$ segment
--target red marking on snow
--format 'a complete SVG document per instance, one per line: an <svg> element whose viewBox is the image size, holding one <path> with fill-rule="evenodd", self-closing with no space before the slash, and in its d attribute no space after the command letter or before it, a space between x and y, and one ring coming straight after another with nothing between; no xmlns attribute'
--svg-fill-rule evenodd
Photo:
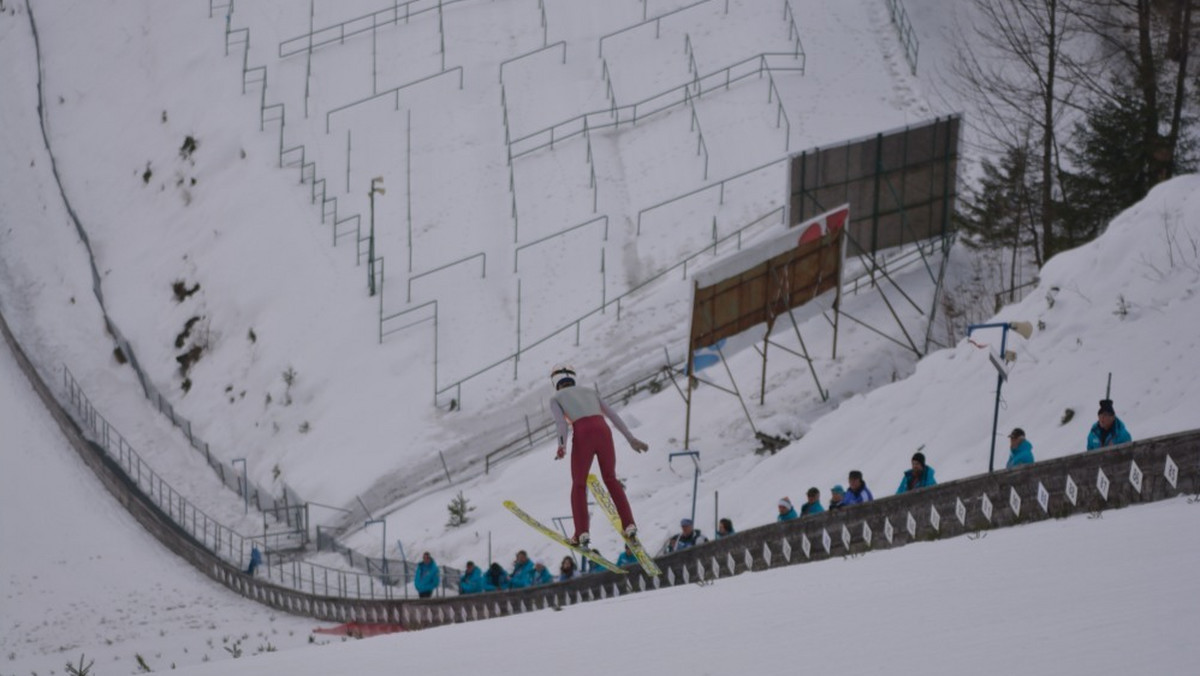
<svg viewBox="0 0 1200 676"><path fill-rule="evenodd" d="M980 343L974 340L969 338L968 342L975 347L980 349L984 349L988 347L988 344L984 343Z"/></svg>
<svg viewBox="0 0 1200 676"><path fill-rule="evenodd" d="M313 629L313 633L330 635L349 636L361 638L365 638L405 631L404 627L398 624L366 623L350 622L327 628L321 627Z"/></svg>

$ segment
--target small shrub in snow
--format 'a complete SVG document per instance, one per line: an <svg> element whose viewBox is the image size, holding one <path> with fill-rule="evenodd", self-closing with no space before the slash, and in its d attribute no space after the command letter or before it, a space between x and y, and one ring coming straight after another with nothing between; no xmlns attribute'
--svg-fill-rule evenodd
<svg viewBox="0 0 1200 676"><path fill-rule="evenodd" d="M94 663L94 660L88 660L85 666L85 659L84 654L81 654L78 666L71 663L70 662L66 663L65 670L69 676L88 676L91 668Z"/></svg>
<svg viewBox="0 0 1200 676"><path fill-rule="evenodd" d="M475 507L469 505L469 500L464 497L463 493L460 490L447 506L450 516L447 526L452 527L458 527L463 525L469 521L468 515L470 511L474 511Z"/></svg>

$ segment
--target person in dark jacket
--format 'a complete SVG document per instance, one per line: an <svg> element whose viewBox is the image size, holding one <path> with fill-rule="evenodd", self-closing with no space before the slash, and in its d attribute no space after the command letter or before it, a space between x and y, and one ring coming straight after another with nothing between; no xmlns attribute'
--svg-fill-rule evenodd
<svg viewBox="0 0 1200 676"><path fill-rule="evenodd" d="M777 521L781 522L795 519L799 516L788 497L784 497L779 500L778 505L778 513Z"/></svg>
<svg viewBox="0 0 1200 676"><path fill-rule="evenodd" d="M838 484L830 488L831 496L828 507L829 511L839 509L845 506L844 501L844 497L845 491L842 485Z"/></svg>
<svg viewBox="0 0 1200 676"><path fill-rule="evenodd" d="M484 576L483 585L483 591L494 591L505 590L509 588L509 577L507 573L498 562L493 562Z"/></svg>
<svg viewBox="0 0 1200 676"><path fill-rule="evenodd" d="M730 518L721 518L718 523L716 534L717 540L726 537L735 533L735 529Z"/></svg>
<svg viewBox="0 0 1200 676"><path fill-rule="evenodd" d="M699 529L695 529L692 519L688 518L681 519L681 532L673 536L668 542L667 551L672 552L679 551L708 542L706 538Z"/></svg>
<svg viewBox="0 0 1200 676"><path fill-rule="evenodd" d="M1087 441L1087 450L1093 450L1133 441L1130 434L1121 420L1116 417L1112 400L1106 399L1100 401L1100 407L1097 414L1098 420L1091 428Z"/></svg>
<svg viewBox="0 0 1200 676"><path fill-rule="evenodd" d="M515 557L512 571L509 577L509 587L514 589L528 587L534 585L534 563L529 559L525 550L519 550Z"/></svg>
<svg viewBox="0 0 1200 676"><path fill-rule="evenodd" d="M581 575L572 556L568 555L563 558L560 564L560 569L557 581L567 581Z"/></svg>
<svg viewBox="0 0 1200 676"><path fill-rule="evenodd" d="M430 598L440 583L440 569L428 551L423 553L421 562L418 563L414 577L414 586L418 593L419 598Z"/></svg>
<svg viewBox="0 0 1200 676"><path fill-rule="evenodd" d="M484 582L482 573L480 569L476 567L473 561L468 561L466 567L459 580L459 590L460 594L470 594L479 593L484 590Z"/></svg>
<svg viewBox="0 0 1200 676"><path fill-rule="evenodd" d="M844 493L843 505L847 506L855 504L859 504L873 500L873 495L863 479L862 471L857 470L850 470L848 477L848 490Z"/></svg>
<svg viewBox="0 0 1200 676"><path fill-rule="evenodd" d="M926 465L924 453L918 452L912 456L912 466L911 470L906 470L895 494L902 494L915 489L936 485L936 481L933 468Z"/></svg>
<svg viewBox="0 0 1200 676"><path fill-rule="evenodd" d="M1015 427L1009 436L1010 444L1010 455L1006 463L1006 468L1010 468L1025 464L1029 464L1035 461L1032 449L1032 444L1026 439L1023 429Z"/></svg>
<svg viewBox="0 0 1200 676"><path fill-rule="evenodd" d="M813 515L821 513L825 511L824 507L820 503L820 490L816 487L810 487L806 493L807 502L801 506L800 515L805 516Z"/></svg>

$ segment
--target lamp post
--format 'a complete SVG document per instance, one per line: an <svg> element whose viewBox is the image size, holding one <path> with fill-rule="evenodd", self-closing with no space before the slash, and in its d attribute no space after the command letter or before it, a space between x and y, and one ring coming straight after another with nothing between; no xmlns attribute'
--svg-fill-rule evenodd
<svg viewBox="0 0 1200 676"><path fill-rule="evenodd" d="M998 424L998 411L1001 388L1008 376L1007 363L1015 360L1015 354L1006 350L1006 342L1007 334L1010 329L1016 331L1028 340L1032 333L1032 325L1028 322L1009 322L1005 323L975 324L967 326L968 338L976 330L991 328L1002 328L1002 337L999 357L993 353L989 355L992 363L998 371L991 440L991 449L989 459L989 474L994 471L996 436Z"/></svg>
<svg viewBox="0 0 1200 676"><path fill-rule="evenodd" d="M244 500L244 515L248 514L248 486L246 465L247 461L245 458L236 458L231 461L231 464L235 466L240 462L242 466L241 490Z"/></svg>
<svg viewBox="0 0 1200 676"><path fill-rule="evenodd" d="M699 451L683 451L679 452L670 453L668 457L668 464L670 465L672 459L677 456L691 456L694 462L693 492L692 499L691 518L694 522L695 518L696 500L696 496L698 485L698 477L700 472L699 463Z"/></svg>
<svg viewBox="0 0 1200 676"><path fill-rule="evenodd" d="M372 519L365 522L364 528L373 524L377 523L383 526L381 541L381 567L383 580L386 584L388 576L388 567L386 555L386 520L382 519Z"/></svg>
<svg viewBox="0 0 1200 676"><path fill-rule="evenodd" d="M383 177L376 177L371 180L371 186L368 193L370 206L369 243L368 260L369 292L372 297L376 292L375 269L374 263L375 259L375 221L374 198L376 193L381 195L385 194L385 190L382 186Z"/></svg>

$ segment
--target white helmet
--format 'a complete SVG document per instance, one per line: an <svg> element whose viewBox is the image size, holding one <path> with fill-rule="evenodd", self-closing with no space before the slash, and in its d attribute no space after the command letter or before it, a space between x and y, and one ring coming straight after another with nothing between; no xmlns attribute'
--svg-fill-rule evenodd
<svg viewBox="0 0 1200 676"><path fill-rule="evenodd" d="M574 368L568 364L556 364L552 369L550 376L553 387L557 390L561 383L569 381L571 385L575 383L576 375Z"/></svg>

